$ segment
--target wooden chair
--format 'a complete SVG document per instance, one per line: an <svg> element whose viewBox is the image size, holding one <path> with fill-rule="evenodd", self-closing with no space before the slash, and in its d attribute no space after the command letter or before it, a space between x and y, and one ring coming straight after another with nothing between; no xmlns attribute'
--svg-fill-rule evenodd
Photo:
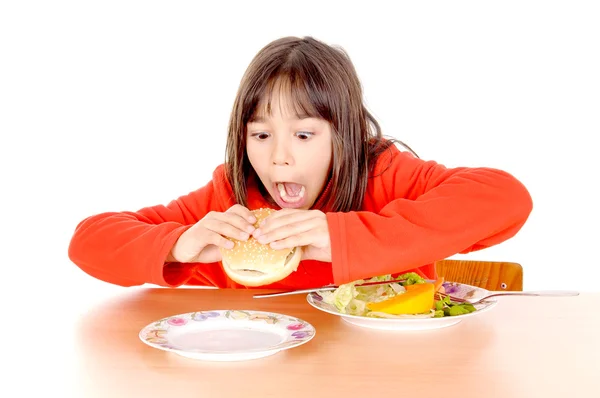
<svg viewBox="0 0 600 398"><path fill-rule="evenodd" d="M505 291L523 291L523 270L520 264L512 262L461 260L444 259L436 262L436 267L438 276L443 276L446 281L463 283L483 288L488 290Z"/></svg>

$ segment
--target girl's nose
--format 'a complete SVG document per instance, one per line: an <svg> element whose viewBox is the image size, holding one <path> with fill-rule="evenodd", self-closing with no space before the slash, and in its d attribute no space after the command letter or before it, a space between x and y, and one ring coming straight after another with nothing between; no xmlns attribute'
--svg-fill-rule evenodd
<svg viewBox="0 0 600 398"><path fill-rule="evenodd" d="M279 160L275 159L277 160L273 160L273 164L276 165L280 166L285 165L289 165L290 163L284 160Z"/></svg>
<svg viewBox="0 0 600 398"><path fill-rule="evenodd" d="M281 166L286 165L293 165L293 159L288 147L284 143L279 143L274 147L272 155L272 161L273 165Z"/></svg>

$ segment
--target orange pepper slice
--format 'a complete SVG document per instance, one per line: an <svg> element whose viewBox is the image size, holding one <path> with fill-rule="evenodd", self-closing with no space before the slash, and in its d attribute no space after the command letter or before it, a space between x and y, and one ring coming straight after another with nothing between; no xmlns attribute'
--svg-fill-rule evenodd
<svg viewBox="0 0 600 398"><path fill-rule="evenodd" d="M381 312L397 315L402 314L417 314L429 312L434 306L435 285L431 283L414 284L407 287L407 291L392 298L384 301L367 303L367 308L372 311Z"/></svg>

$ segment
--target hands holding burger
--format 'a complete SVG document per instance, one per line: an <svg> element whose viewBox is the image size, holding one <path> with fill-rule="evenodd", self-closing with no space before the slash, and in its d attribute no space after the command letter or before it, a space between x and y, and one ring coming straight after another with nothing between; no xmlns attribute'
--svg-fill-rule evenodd
<svg viewBox="0 0 600 398"><path fill-rule="evenodd" d="M240 205L234 205L225 212L211 212L181 235L173 247L167 261L208 263L222 261L225 272L233 280L245 286L257 286L266 285L283 279L296 270L301 259L312 259L327 262L331 262L330 236L325 214L317 210L284 209L277 211L265 208L251 211Z"/></svg>

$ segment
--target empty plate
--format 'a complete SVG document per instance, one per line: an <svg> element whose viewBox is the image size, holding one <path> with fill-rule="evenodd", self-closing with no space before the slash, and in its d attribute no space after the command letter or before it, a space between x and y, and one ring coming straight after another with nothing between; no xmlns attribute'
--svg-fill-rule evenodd
<svg viewBox="0 0 600 398"><path fill-rule="evenodd" d="M150 346L161 350L170 351L189 358L212 361L237 361L255 359L272 355L283 350L299 346L311 340L315 334L315 328L306 321L286 315L276 313L245 310L213 310L175 315L155 321L142 329L139 334L140 339Z"/></svg>

